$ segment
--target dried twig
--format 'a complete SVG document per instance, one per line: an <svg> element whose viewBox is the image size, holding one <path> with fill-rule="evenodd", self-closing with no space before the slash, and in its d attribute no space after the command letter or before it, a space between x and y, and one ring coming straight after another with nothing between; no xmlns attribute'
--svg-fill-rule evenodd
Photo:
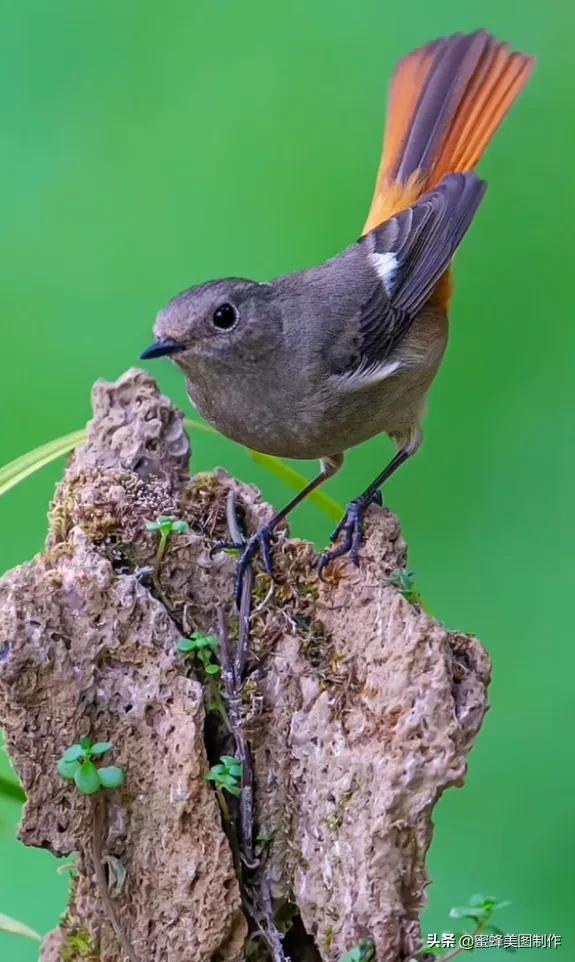
<svg viewBox="0 0 575 962"><path fill-rule="evenodd" d="M275 919L270 886L268 879L264 878L261 883L261 891L262 905L267 923L268 941L273 954L274 962L290 962L289 957L285 955L282 942L281 935L275 923Z"/></svg>
<svg viewBox="0 0 575 962"><path fill-rule="evenodd" d="M251 601L254 577L252 568L249 566L243 581L239 618L240 622L240 632L234 661L231 656L225 611L220 607L218 611L218 623L224 679L230 721L236 746L237 755L242 763L242 788L240 804L240 835L243 860L247 867L254 868L253 831L254 816L253 795L253 767L250 749L244 732L242 706L242 689L249 648ZM235 493L232 489L228 495L226 509L229 533L233 541L238 544L245 541L245 536L240 527L236 511Z"/></svg>
<svg viewBox="0 0 575 962"><path fill-rule="evenodd" d="M243 681L248 652L254 575L252 566L248 564L243 581L239 615L240 629L239 639L235 659L235 672L239 684ZM235 544L244 544L246 540L245 533L242 529L237 514L236 492L232 489L228 493L226 504L226 518L231 541Z"/></svg>
<svg viewBox="0 0 575 962"><path fill-rule="evenodd" d="M94 869L98 888L105 911L125 954L131 962L139 962L136 954L122 926L115 906L109 891L103 859L103 838L106 813L106 803L104 797L98 796L93 800L92 817L92 823L93 831L92 836Z"/></svg>

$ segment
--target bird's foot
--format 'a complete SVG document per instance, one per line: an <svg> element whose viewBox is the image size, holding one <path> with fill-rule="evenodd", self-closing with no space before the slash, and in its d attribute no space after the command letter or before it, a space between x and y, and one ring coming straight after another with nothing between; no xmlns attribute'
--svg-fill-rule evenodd
<svg viewBox="0 0 575 962"><path fill-rule="evenodd" d="M349 504L347 511L330 538L332 545L343 536L342 542L338 547L323 553L318 566L318 575L320 580L324 580L324 574L329 565L335 560L350 553L351 559L356 566L360 564L359 551L363 540L364 526L364 519L366 511L371 504L383 505L382 492L378 490L368 497L361 497Z"/></svg>
<svg viewBox="0 0 575 962"><path fill-rule="evenodd" d="M210 551L211 556L218 551L233 549L241 551L236 574L236 589L235 593L236 605L240 608L246 573L257 554L261 556L266 573L273 578L273 564L271 550L271 538L275 528L274 524L269 523L264 526L250 538L241 542L227 541L223 540L216 543Z"/></svg>

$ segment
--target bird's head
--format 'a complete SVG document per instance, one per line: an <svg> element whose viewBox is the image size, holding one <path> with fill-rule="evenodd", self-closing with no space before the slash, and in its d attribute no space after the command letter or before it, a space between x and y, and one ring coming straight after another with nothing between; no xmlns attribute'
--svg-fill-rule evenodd
<svg viewBox="0 0 575 962"><path fill-rule="evenodd" d="M227 364L243 356L258 354L265 350L270 331L267 320L273 313L270 285L234 278L209 282L186 291L174 298L158 316L154 330L156 342L141 355L142 360L168 356L187 374L191 375L199 362L220 361Z"/></svg>

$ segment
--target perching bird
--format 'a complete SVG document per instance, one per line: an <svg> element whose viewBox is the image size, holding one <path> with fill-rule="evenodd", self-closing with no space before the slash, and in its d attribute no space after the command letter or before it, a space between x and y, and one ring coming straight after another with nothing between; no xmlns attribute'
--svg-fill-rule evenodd
<svg viewBox="0 0 575 962"><path fill-rule="evenodd" d="M408 56L397 68L391 91L388 127L373 201L362 239L322 266L264 283L235 278L210 281L179 294L159 315L155 327L156 342L141 358L172 357L186 377L189 396L200 413L221 433L254 450L286 458L321 460L321 473L244 545L238 580L258 549L271 574L270 537L275 526L302 500L342 466L346 450L384 432L398 445L397 455L350 506L331 539L342 543L322 557L321 567L349 551L357 564L365 509L380 498L380 487L420 447L427 392L440 366L448 338L448 310L452 293L451 262L481 203L487 186L473 172L500 124L527 83L536 63L533 58L515 52L484 31L440 39Z"/></svg>

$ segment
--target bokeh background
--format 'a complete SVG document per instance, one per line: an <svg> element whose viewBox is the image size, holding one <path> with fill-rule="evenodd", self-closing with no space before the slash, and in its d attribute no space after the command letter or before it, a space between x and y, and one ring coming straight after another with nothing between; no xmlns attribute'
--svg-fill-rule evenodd
<svg viewBox="0 0 575 962"><path fill-rule="evenodd" d="M540 58L539 71L481 166L491 190L459 258L451 347L433 394L424 449L386 489L386 501L401 516L419 586L434 612L451 627L477 632L494 657L493 706L473 754L466 788L449 792L437 810L427 931L453 931L448 909L478 890L512 901L499 921L507 932L559 933L563 948L520 953L521 958L573 958L573 681L572 592L573 510L570 490L574 467L571 390L575 335L573 316L574 111L573 5L565 0L482 0L419 0L394 4L380 0L243 0L82 0L17 0L3 7L0 35L0 165L2 189L1 244L0 459L3 463L48 440L82 426L90 415L89 390L95 378L117 378L149 343L154 314L173 294L202 279L233 274L263 279L321 262L358 237L368 207L380 152L388 78L401 55L439 35L484 26ZM67 882L48 853L25 850L15 839L19 805L0 802L0 909L46 933L65 906ZM43 546L47 506L63 464L57 464L0 501L1 570L28 559ZM280 505L290 492L230 442L201 433L194 437L194 469L224 465ZM357 493L390 452L380 439L354 452L328 492L342 502ZM293 519L294 532L324 543L331 525L314 507L304 506ZM34 944L0 934L0 959L31 962L38 956ZM181 380L167 362L150 367L167 393L185 406ZM502 957L500 951L481 950L485 962Z"/></svg>

